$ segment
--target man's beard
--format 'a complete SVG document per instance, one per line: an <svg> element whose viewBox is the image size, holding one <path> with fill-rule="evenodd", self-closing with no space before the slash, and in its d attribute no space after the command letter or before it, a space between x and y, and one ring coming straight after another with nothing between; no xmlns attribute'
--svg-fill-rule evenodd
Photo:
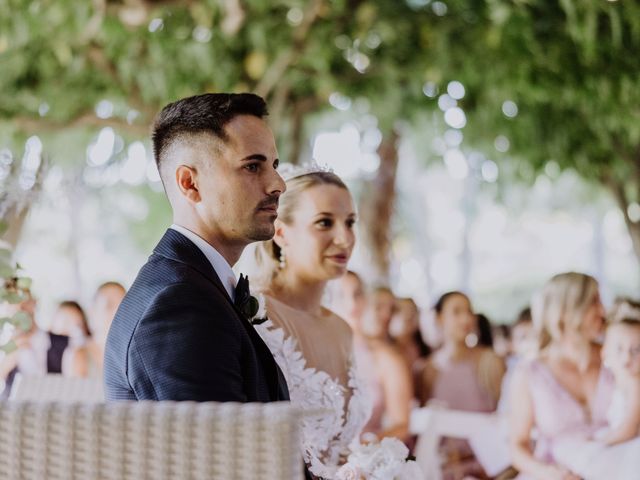
<svg viewBox="0 0 640 480"><path fill-rule="evenodd" d="M247 233L247 237L253 241L264 241L272 239L275 233L274 220L275 222L276 215L274 215L273 220L261 222L254 221ZM255 216L259 215L264 216L264 212L261 212L261 209L268 208L278 208L278 197L268 197L258 204L255 210Z"/></svg>
<svg viewBox="0 0 640 480"><path fill-rule="evenodd" d="M275 233L275 228L271 222L267 225L262 226L254 225L248 233L247 236L252 242L264 241L272 239Z"/></svg>

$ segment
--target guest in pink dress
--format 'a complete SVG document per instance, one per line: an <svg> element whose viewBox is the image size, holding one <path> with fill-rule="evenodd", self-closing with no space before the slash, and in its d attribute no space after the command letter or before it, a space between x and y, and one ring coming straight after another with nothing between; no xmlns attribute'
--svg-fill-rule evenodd
<svg viewBox="0 0 640 480"><path fill-rule="evenodd" d="M371 295L367 296L361 279L356 273L349 271L339 282L337 294L332 309L346 320L352 328L354 341L354 353L361 378L367 383L372 406L371 416L363 430L362 440L366 442L379 440L385 437L394 437L406 442L410 441L408 429L411 403L413 392L410 372L402 354L391 344L388 331L396 300L392 292L386 288L378 288Z"/></svg>
<svg viewBox="0 0 640 480"><path fill-rule="evenodd" d="M552 452L554 442L566 436L585 434L589 435L605 424L607 410L613 389L613 377L602 366L598 341L603 333L605 313L600 299L597 281L588 275L576 273L565 273L553 277L532 304L533 322L540 335L540 347L538 357L519 366L512 381L510 414L511 447L514 466L521 472L520 479L561 480L580 480L578 476L565 467L557 464ZM535 448L532 447L532 435L535 431Z"/></svg>
<svg viewBox="0 0 640 480"><path fill-rule="evenodd" d="M505 368L502 359L490 349L482 346L469 347L466 342L468 337L475 332L475 317L468 297L460 292L449 292L441 297L434 307L437 323L441 328L444 341L443 345L427 361L422 374L419 395L422 405L428 402L442 405L450 409L474 412L493 412L496 408L500 393L500 387ZM475 458L467 442L456 439L444 439L439 452L444 457L443 474L444 479L461 479L471 475L480 478L486 478L484 471Z"/></svg>

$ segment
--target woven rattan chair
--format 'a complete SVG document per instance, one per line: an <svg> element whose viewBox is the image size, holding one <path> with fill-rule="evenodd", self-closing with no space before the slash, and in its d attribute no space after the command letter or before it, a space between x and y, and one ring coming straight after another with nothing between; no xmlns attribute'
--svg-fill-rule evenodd
<svg viewBox="0 0 640 480"><path fill-rule="evenodd" d="M300 450L299 414L287 403L255 404L178 402L124 402L109 404L80 404L0 402L0 479L49 480L208 479L233 480L278 479L297 480L303 478Z"/></svg>
<svg viewBox="0 0 640 480"><path fill-rule="evenodd" d="M18 401L51 402L74 403L78 402L87 403L104 403L103 379L91 378L71 378L56 374L49 374L42 376L23 376L18 374L14 382L9 399Z"/></svg>

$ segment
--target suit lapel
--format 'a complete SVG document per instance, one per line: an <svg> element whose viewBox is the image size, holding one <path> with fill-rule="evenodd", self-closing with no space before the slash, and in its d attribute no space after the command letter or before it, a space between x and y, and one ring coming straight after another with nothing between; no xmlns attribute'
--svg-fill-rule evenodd
<svg viewBox="0 0 640 480"><path fill-rule="evenodd" d="M188 265L196 270L210 280L232 307L239 321L248 334L258 355L260 362L266 373L271 399L282 399L280 394L281 374L270 351L255 329L239 310L229 295L212 265L199 248L185 236L173 229L168 229L154 250L154 253Z"/></svg>

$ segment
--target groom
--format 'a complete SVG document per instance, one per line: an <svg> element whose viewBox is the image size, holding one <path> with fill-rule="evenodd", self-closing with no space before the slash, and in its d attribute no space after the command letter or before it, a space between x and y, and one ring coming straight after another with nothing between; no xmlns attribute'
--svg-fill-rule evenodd
<svg viewBox="0 0 640 480"><path fill-rule="evenodd" d="M268 114L264 100L252 94L205 94L180 100L165 107L156 120L153 133L154 154L165 190L173 211L173 222L141 270L118 310L108 336L105 353L105 385L107 400L168 400L266 402L289 399L286 383L270 352L246 317L242 302L249 297L242 284L237 287L232 267L248 243L270 239L273 235L279 196L285 191L285 183L277 172L278 156L273 135L263 118Z"/></svg>

